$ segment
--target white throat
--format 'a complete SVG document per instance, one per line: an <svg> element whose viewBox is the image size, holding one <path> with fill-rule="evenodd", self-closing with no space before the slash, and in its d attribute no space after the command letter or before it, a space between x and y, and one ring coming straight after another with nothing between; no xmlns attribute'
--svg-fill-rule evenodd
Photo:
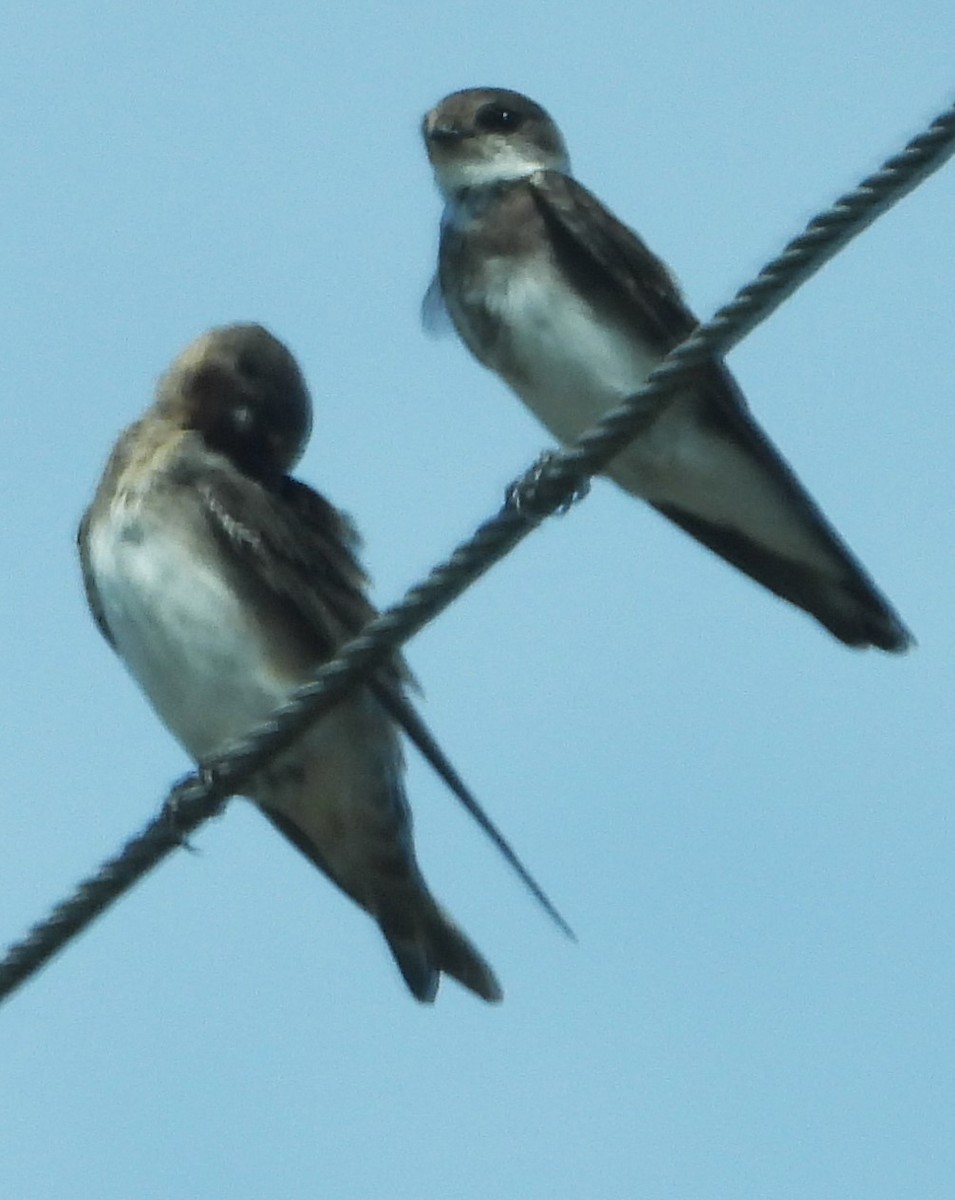
<svg viewBox="0 0 955 1200"><path fill-rule="evenodd" d="M566 173L570 173L570 164L566 156L557 156L552 159L544 160L538 156L530 158L513 145L505 144L496 149L492 155L483 155L444 164L435 168L436 181L446 201L453 203L466 191L488 187L528 177L539 170L553 169Z"/></svg>

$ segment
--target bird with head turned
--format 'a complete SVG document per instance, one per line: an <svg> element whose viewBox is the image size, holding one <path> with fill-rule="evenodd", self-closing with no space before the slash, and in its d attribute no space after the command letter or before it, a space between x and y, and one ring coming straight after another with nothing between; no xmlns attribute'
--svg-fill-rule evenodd
<svg viewBox="0 0 955 1200"><path fill-rule="evenodd" d="M186 347L160 381L154 404L120 437L80 528L79 545L87 596L95 620L166 726L199 763L217 755L263 720L375 615L357 556L358 538L352 523L321 495L289 474L305 447L311 428L311 402L304 378L290 350L259 324L240 324L211 330ZM409 989L421 1001L433 1001L441 974L449 975L486 1001L499 1000L501 988L490 966L432 896L416 860L397 729L404 726L453 785L457 778L405 696L408 674L397 656L381 672L357 688L252 779L246 793L280 832L378 923Z"/></svg>

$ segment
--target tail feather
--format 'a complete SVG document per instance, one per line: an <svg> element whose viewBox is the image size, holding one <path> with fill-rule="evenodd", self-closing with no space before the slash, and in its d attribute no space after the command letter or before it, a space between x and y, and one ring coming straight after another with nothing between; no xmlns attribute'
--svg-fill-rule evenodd
<svg viewBox="0 0 955 1200"><path fill-rule="evenodd" d="M670 413L670 442L689 442L663 484L655 481L653 493L644 495L656 509L708 548L777 595L809 613L843 643L855 647L874 646L889 652L903 652L914 642L910 632L789 465L751 415L736 382L725 367L715 365L701 375L699 392ZM613 468L609 474L635 495L632 474L622 477Z"/></svg>
<svg viewBox="0 0 955 1200"><path fill-rule="evenodd" d="M493 1002L502 999L502 990L492 969L464 934L442 910L431 895L408 846L397 840L396 845L388 847L350 881L334 871L313 840L293 821L275 808L260 804L263 813L301 852L377 921L409 989L420 1002L434 1002L442 972L448 974L486 1001Z"/></svg>
<svg viewBox="0 0 955 1200"><path fill-rule="evenodd" d="M446 973L487 1002L501 1001L503 993L493 970L463 933L429 896L425 896L411 913L406 907L398 920L389 919L389 914L379 917L381 929L409 990L421 1002L432 1003L437 993L441 973Z"/></svg>
<svg viewBox="0 0 955 1200"><path fill-rule="evenodd" d="M732 529L711 524L674 506L656 504L660 512L700 542L777 595L812 615L839 640L849 646L859 648L874 646L885 651L898 653L907 650L914 640L898 616L850 553L831 533L828 538L833 553L841 556L844 565L841 573L827 572L783 557Z"/></svg>

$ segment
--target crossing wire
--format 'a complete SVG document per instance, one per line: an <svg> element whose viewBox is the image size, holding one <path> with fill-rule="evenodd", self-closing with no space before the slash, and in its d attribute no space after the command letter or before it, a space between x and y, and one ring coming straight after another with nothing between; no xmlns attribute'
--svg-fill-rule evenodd
<svg viewBox="0 0 955 1200"><path fill-rule="evenodd" d="M724 355L842 248L938 168L955 152L955 105L943 113L879 169L817 217L720 310L663 359L640 389L604 416L564 452L548 454L508 489L504 506L399 602L376 617L263 723L172 789L159 815L6 952L0 963L0 1002L6 998L154 866L182 844L201 823L218 813L261 766L291 743L354 686L447 607L547 517L572 505L585 492L588 480L657 418L675 389L705 360Z"/></svg>

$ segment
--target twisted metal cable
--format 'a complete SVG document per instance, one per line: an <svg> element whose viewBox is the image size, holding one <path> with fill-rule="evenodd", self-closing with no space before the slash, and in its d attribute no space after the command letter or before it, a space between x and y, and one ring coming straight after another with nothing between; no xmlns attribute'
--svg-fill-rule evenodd
<svg viewBox="0 0 955 1200"><path fill-rule="evenodd" d="M955 105L828 210L818 216L731 301L665 357L638 391L608 413L564 452L550 454L509 488L504 506L399 602L376 617L265 722L171 790L159 815L10 949L0 964L0 1002L6 998L92 920L173 850L201 823L218 812L264 763L286 747L356 684L448 606L547 517L573 504L586 488L586 482L656 419L674 390L705 360L726 354L844 246L955 154Z"/></svg>

